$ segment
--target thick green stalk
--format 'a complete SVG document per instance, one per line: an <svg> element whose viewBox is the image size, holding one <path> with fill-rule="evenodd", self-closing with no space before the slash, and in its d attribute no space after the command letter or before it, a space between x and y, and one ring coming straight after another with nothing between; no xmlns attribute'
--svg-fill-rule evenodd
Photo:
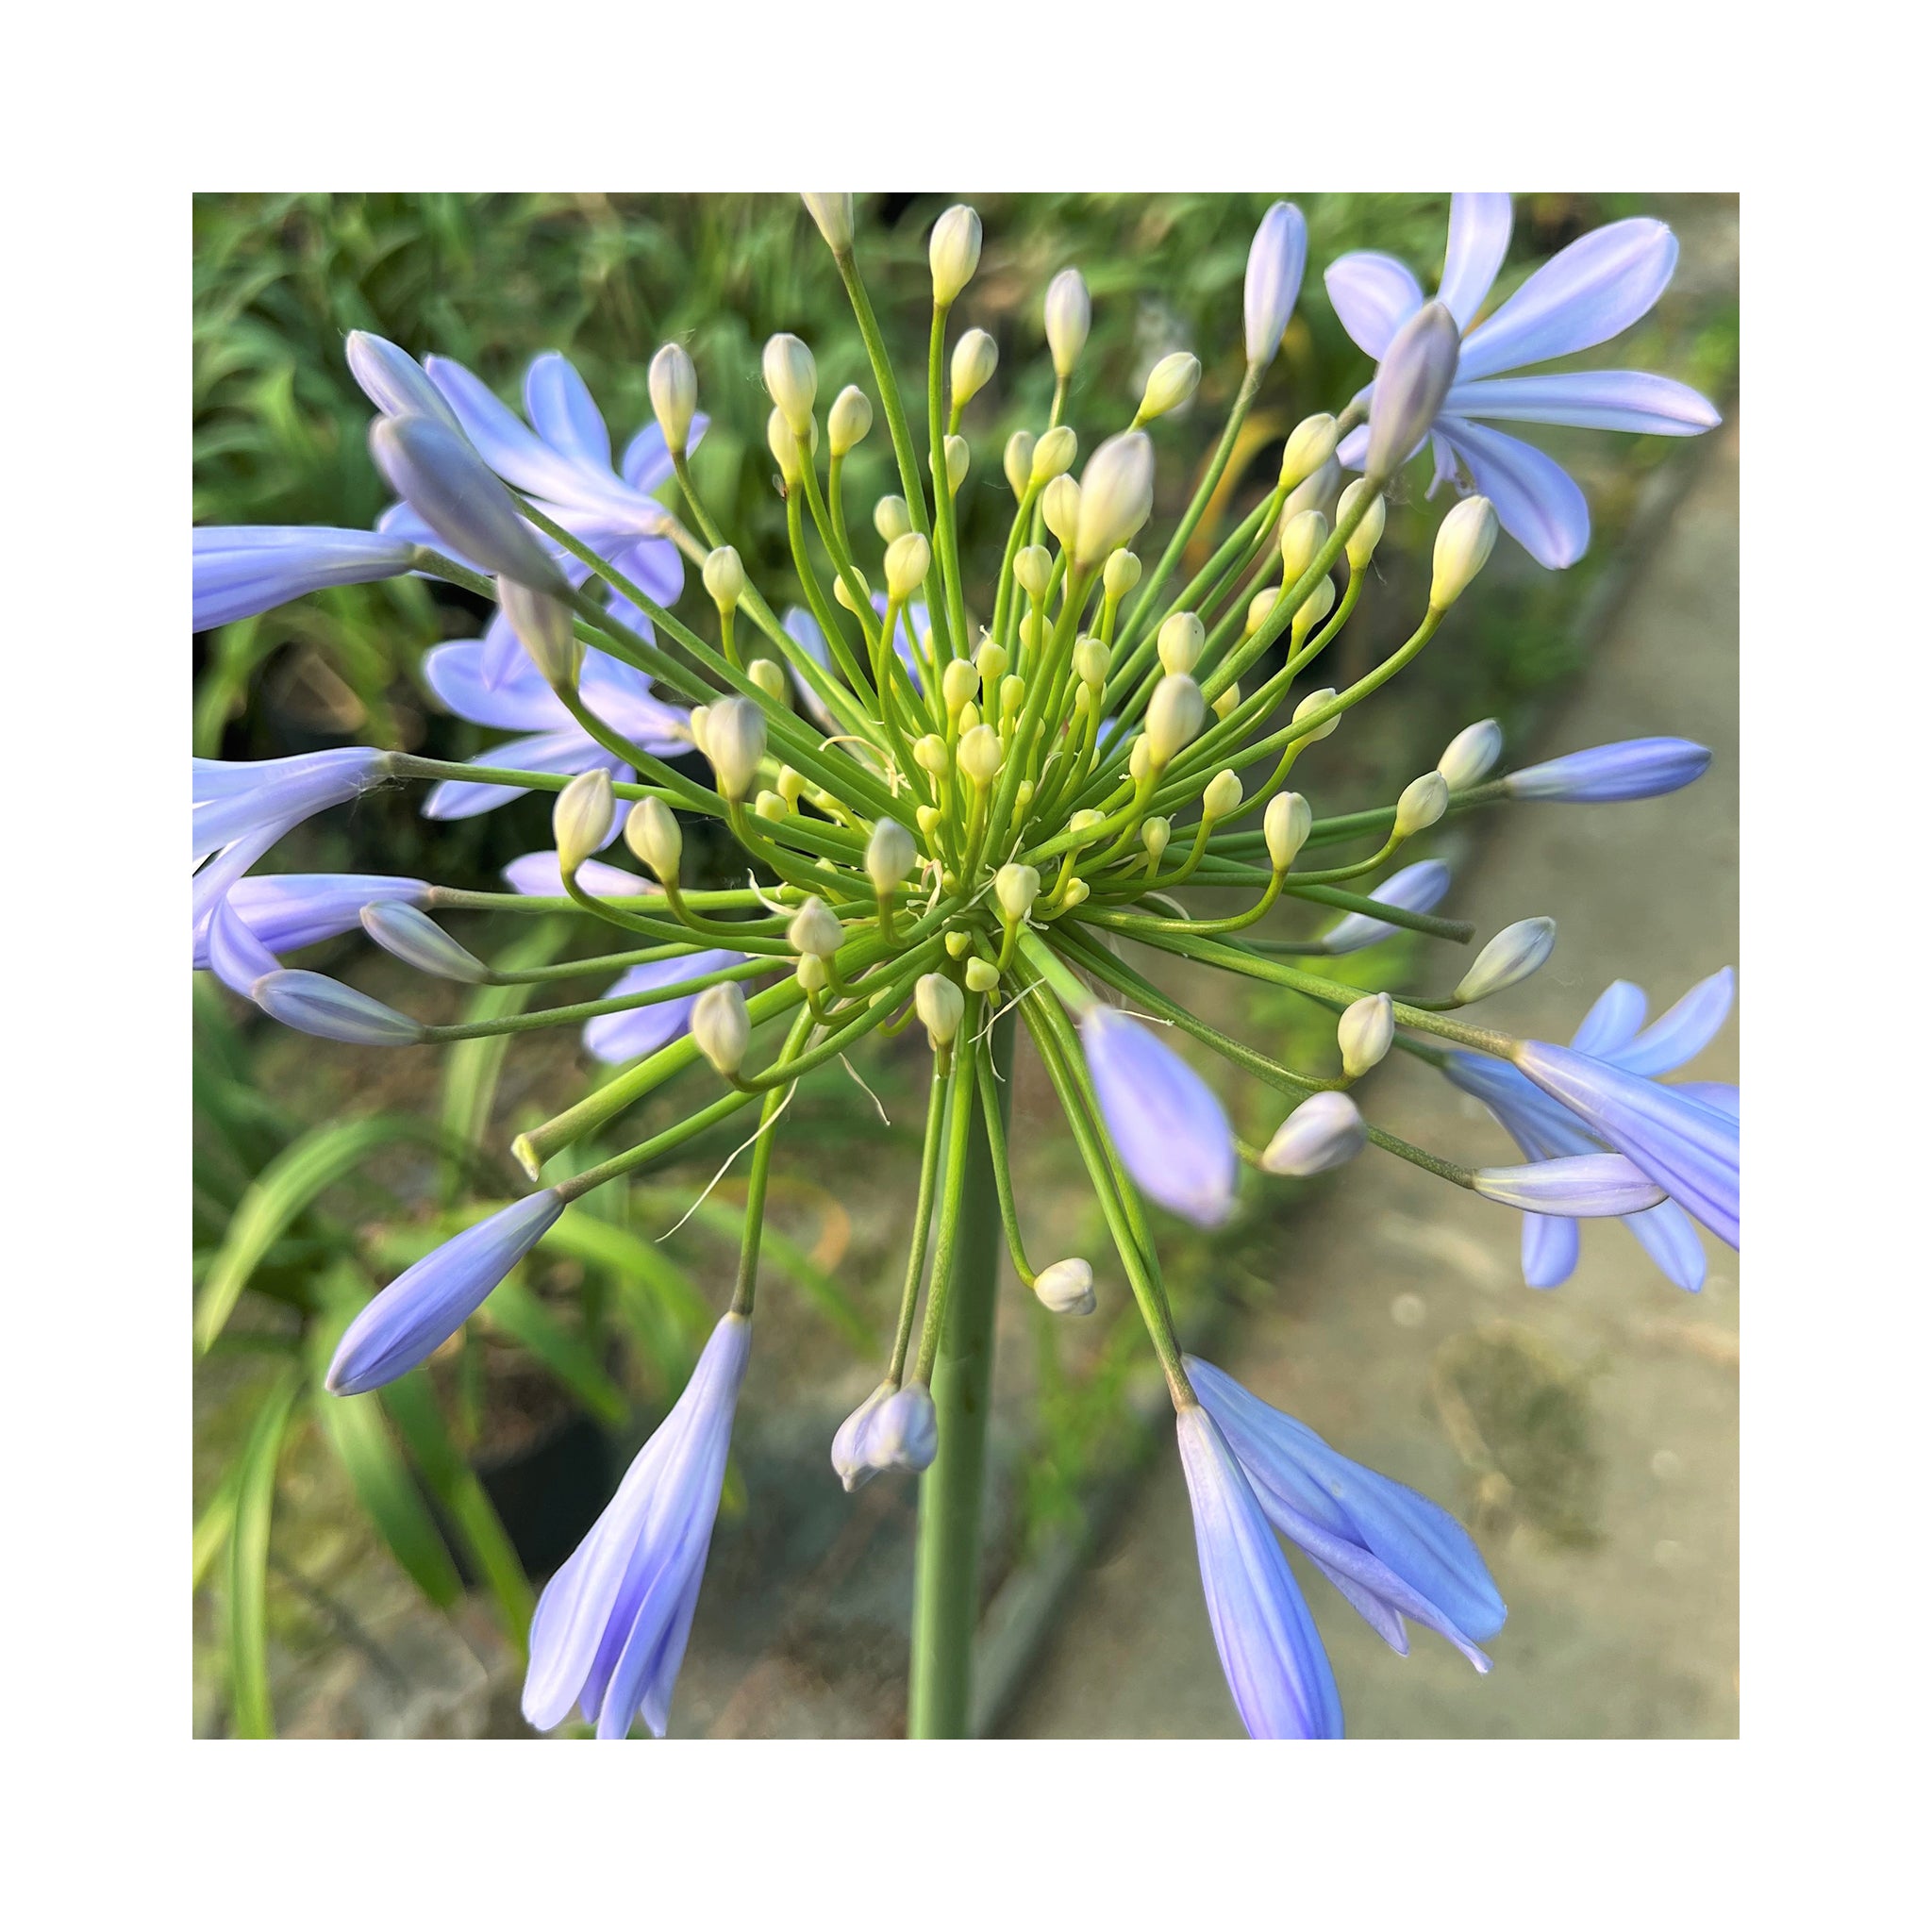
<svg viewBox="0 0 1932 1932"><path fill-rule="evenodd" d="M930 1387L938 1419L938 1457L922 1479L908 1720L908 1737L965 1737L970 1707L970 1657L978 1607L978 1565L1000 1234L996 1185L985 1125L975 1106L966 1126L971 1136L951 1257L952 1288ZM988 1046L1003 1109L1009 1094L1015 1022L1010 1011L994 1022Z"/></svg>

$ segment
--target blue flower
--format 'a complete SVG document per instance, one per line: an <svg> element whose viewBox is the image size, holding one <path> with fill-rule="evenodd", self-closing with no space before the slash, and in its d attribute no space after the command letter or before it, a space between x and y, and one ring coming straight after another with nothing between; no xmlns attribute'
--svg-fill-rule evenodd
<svg viewBox="0 0 1932 1932"><path fill-rule="evenodd" d="M639 1713L655 1736L662 1737L702 1579L720 1496L736 1402L751 1346L749 1320L731 1312L718 1324L681 1398L638 1456L615 1495L579 1547L545 1587L532 1621L523 1710L531 1725L546 1731L563 1723L575 1704L604 1740L625 1738Z"/></svg>
<svg viewBox="0 0 1932 1932"><path fill-rule="evenodd" d="M1151 1199L1202 1226L1217 1226L1228 1217L1234 1203L1238 1163L1231 1128L1219 1101L1202 1077L1143 1024L1113 1008L1096 1002L1081 1022L1082 1045L1106 1127L1128 1174Z"/></svg>
<svg viewBox="0 0 1932 1932"><path fill-rule="evenodd" d="M917 1474L929 1467L938 1453L936 1407L927 1388L916 1382L900 1389L889 1381L880 1384L840 1425L829 1451L832 1465L847 1492L855 1491L879 1472L893 1468Z"/></svg>
<svg viewBox="0 0 1932 1932"><path fill-rule="evenodd" d="M1667 794L1700 779L1711 761L1710 750L1690 741L1670 738L1651 738L1617 741L1579 751L1510 774L1502 781L1507 794L1513 798L1572 802L1616 802Z"/></svg>
<svg viewBox="0 0 1932 1932"><path fill-rule="evenodd" d="M320 526L204 526L193 529L192 628L197 632L252 616L323 588L374 581L404 575L416 567L416 543L398 534Z"/></svg>
<svg viewBox="0 0 1932 1932"><path fill-rule="evenodd" d="M213 905L205 937L208 964L222 982L293 1029L347 1043L373 1045L414 1044L422 1040L421 1024L382 1003L327 976L308 971L286 969L236 911L230 898Z"/></svg>
<svg viewBox="0 0 1932 1932"><path fill-rule="evenodd" d="M1451 882L1451 868L1438 859L1416 862L1398 871L1373 891L1374 900L1408 911L1428 912L1444 897ZM1339 955L1359 950L1394 934L1400 927L1359 912L1346 914L1320 940L1323 953Z"/></svg>
<svg viewBox="0 0 1932 1932"><path fill-rule="evenodd" d="M516 892L528 896L566 898L558 854L552 849L524 855L504 867L502 875ZM660 886L625 869L591 859L578 868L575 876L581 888L599 898L622 900L640 896L661 895Z"/></svg>
<svg viewBox="0 0 1932 1932"><path fill-rule="evenodd" d="M1276 202L1267 210L1253 238L1244 278L1244 349L1250 369L1266 369L1274 360L1298 298L1306 266L1307 235L1306 221L1298 208L1289 202Z"/></svg>
<svg viewBox="0 0 1932 1932"><path fill-rule="evenodd" d="M365 906L393 901L426 908L431 889L424 880L375 874L257 874L240 879L225 896L229 908L271 955L294 951L356 929ZM209 968L208 929L204 925L196 933L192 964L196 971Z"/></svg>
<svg viewBox="0 0 1932 1932"><path fill-rule="evenodd" d="M698 995L694 993L625 1011L603 1014L588 1022L583 1030L584 1046L593 1057L608 1064L621 1064L649 1054L685 1034ZM622 998L712 974L745 961L750 956L722 948L630 967L602 996L607 999Z"/></svg>
<svg viewBox="0 0 1932 1932"><path fill-rule="evenodd" d="M292 828L319 811L352 799L385 781L393 755L369 747L346 747L271 760L243 763L194 758L192 793L193 852L192 933L196 955L203 953L210 912L258 859Z"/></svg>
<svg viewBox="0 0 1932 1932"><path fill-rule="evenodd" d="M1623 1221L1668 1279L1691 1292L1701 1288L1707 1269L1704 1249L1684 1209L1686 1203L1660 1172L1512 1065L1472 1053L1451 1052L1442 1070L1454 1084L1481 1100L1532 1161L1591 1154L1614 1143L1674 1198ZM1641 1083L1683 1065L1708 1044L1729 1013L1735 978L1728 967L1700 982L1651 1026L1643 1027L1648 1004L1642 990L1628 981L1616 981L1597 999L1574 1037L1567 1058L1588 1058ZM1531 1212L1524 1217L1523 1264L1525 1282L1534 1288L1554 1288L1569 1278L1578 1258L1579 1240L1574 1219ZM1674 1096L1676 1105L1730 1119L1731 1233L1706 1222L1735 1244L1735 1165L1736 1090L1704 1083L1685 1083L1657 1091ZM1724 1138L1721 1127L1707 1122L1699 1131L1707 1141Z"/></svg>
<svg viewBox="0 0 1932 1932"><path fill-rule="evenodd" d="M1649 310L1667 285L1676 261L1677 242L1664 224L1641 218L1614 223L1582 237L1540 269L1485 322L1471 327L1501 268L1510 236L1511 209L1507 194L1459 194L1453 197L1446 259L1438 296L1465 333L1456 380L1433 426L1436 479L1490 498L1503 525L1546 568L1565 568L1584 554L1590 536L1589 510L1581 491L1559 464L1525 441L1486 426L1482 419L1574 425L1677 436L1702 434L1721 420L1707 401L1680 383L1643 372L1608 370L1512 377L1505 373L1586 349L1619 334ZM1407 266L1386 255L1358 251L1342 257L1326 271L1325 283L1338 315L1356 343L1379 361L1407 318L1424 307L1424 291ZM1349 467L1361 467L1369 442L1365 426L1345 439L1337 455Z"/></svg>
<svg viewBox="0 0 1932 1932"><path fill-rule="evenodd" d="M517 641L506 618L498 614L482 639L448 643L433 648L424 658L424 675L432 691L454 713L474 723L525 734L498 742L470 762L573 775L601 767L617 782L630 782L635 770L583 731ZM655 697L650 677L597 649L586 649L578 682L585 704L607 724L655 757L675 758L691 751L688 713ZM522 788L446 779L431 789L421 808L426 818L450 821L487 812L522 794ZM629 811L629 802L619 800L607 843L617 837Z"/></svg>
<svg viewBox="0 0 1932 1932"><path fill-rule="evenodd" d="M1507 1608L1473 1540L1455 1519L1421 1493L1342 1457L1305 1425L1263 1402L1224 1373L1191 1356L1183 1363L1201 1402L1218 1424L1271 1524L1308 1554L1356 1609L1398 1654L1407 1654L1404 1616L1439 1632L1486 1673L1491 1666L1474 1641L1493 1638L1506 1620Z"/></svg>
<svg viewBox="0 0 1932 1932"><path fill-rule="evenodd" d="M342 1335L326 1377L326 1389L340 1396L361 1393L393 1381L424 1361L463 1324L516 1264L525 1257L560 1216L565 1204L555 1189L546 1189L517 1201L454 1237L413 1264L368 1303Z"/></svg>
<svg viewBox="0 0 1932 1932"><path fill-rule="evenodd" d="M1334 1739L1342 1736L1341 1705L1327 1657L1278 1541L1236 1456L1212 1415L1202 1406L1191 1403L1176 1413L1177 1438L1192 1509L1203 1590L1224 1675L1247 1732L1256 1739Z"/></svg>

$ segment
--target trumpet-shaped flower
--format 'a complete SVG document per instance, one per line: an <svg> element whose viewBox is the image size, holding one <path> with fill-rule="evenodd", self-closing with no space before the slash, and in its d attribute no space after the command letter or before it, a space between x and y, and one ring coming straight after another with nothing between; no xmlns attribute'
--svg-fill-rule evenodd
<svg viewBox="0 0 1932 1932"><path fill-rule="evenodd" d="M602 768L617 782L628 782L636 775L632 767L581 728L526 655L517 648L506 618L497 616L482 640L446 643L432 649L424 658L424 677L454 713L478 724L521 733L477 755L473 763L571 774ZM648 675L594 648L585 651L578 685L585 704L604 723L654 757L675 758L691 751L688 713L656 698ZM452 820L485 813L523 794L520 787L446 779L432 788L420 808L430 819ZM628 813L628 801L619 800L606 845L617 837ZM497 662L504 667L492 682L491 672Z"/></svg>
<svg viewBox="0 0 1932 1932"><path fill-rule="evenodd" d="M1187 1356L1183 1364L1201 1402L1214 1419L1273 1526L1305 1550L1364 1619L1399 1654L1407 1654L1404 1616L1438 1631L1485 1673L1491 1664L1474 1641L1492 1638L1506 1621L1506 1607L1473 1540L1453 1517L1417 1491L1342 1457L1305 1425L1266 1404L1214 1366Z"/></svg>
<svg viewBox="0 0 1932 1932"><path fill-rule="evenodd" d="M680 1399L641 1450L599 1520L541 1593L532 1622L523 1710L536 1729L555 1729L576 1705L603 1740L624 1739L640 1713L654 1735L662 1738L705 1569L719 1502L736 1405L750 1349L750 1322L728 1312L715 1328Z"/></svg>
<svg viewBox="0 0 1932 1932"><path fill-rule="evenodd" d="M372 1299L349 1325L338 1346L325 1381L329 1391L343 1395L360 1393L387 1384L422 1363L460 1327L517 1263L525 1257L560 1216L565 1204L555 1189L546 1189L513 1203L452 1238L408 1269Z"/></svg>
<svg viewBox="0 0 1932 1932"><path fill-rule="evenodd" d="M1488 319L1472 327L1505 259L1511 228L1510 196L1497 193L1453 196L1446 258L1438 295L1464 333L1457 376L1433 425L1436 477L1491 499L1504 526L1546 568L1565 568L1584 554L1590 536L1589 509L1579 487L1555 460L1521 440L1486 425L1494 421L1573 425L1675 436L1702 434L1721 420L1709 402L1681 383L1641 371L1593 371L1523 376L1507 373L1590 348L1620 333L1647 313L1670 280L1677 257L1677 241L1663 224L1643 218L1616 222L1578 239L1539 270ZM1379 361L1404 323L1425 304L1422 289L1407 266L1386 255L1359 251L1341 258L1326 271L1325 283L1338 315L1358 346ZM1366 425L1346 438L1337 455L1346 466L1361 468L1369 444Z"/></svg>
<svg viewBox="0 0 1932 1932"><path fill-rule="evenodd" d="M192 628L198 632L258 614L321 589L380 580L407 574L417 566L416 544L399 534L323 526L200 526L193 530Z"/></svg>
<svg viewBox="0 0 1932 1932"><path fill-rule="evenodd" d="M1341 1706L1329 1661L1278 1541L1240 1462L1213 1416L1200 1404L1189 1404L1176 1413L1177 1438L1192 1509L1203 1590L1226 1681L1249 1736L1258 1739L1334 1739L1342 1736Z"/></svg>
<svg viewBox="0 0 1932 1932"><path fill-rule="evenodd" d="M1571 1051L1644 1079L1676 1069L1703 1050L1724 1022L1732 1001L1735 977L1727 968L1696 985L1646 1029L1647 1002L1641 989L1627 981L1613 982L1592 1006L1572 1040ZM1442 1069L1451 1082L1480 1100L1533 1161L1599 1153L1610 1141L1511 1064L1458 1050L1448 1055ZM1667 1278L1689 1291L1702 1288L1707 1257L1689 1217L1674 1198L1622 1220ZM1555 1288L1571 1276L1579 1256L1579 1234L1574 1219L1547 1212L1526 1212L1523 1237L1523 1269L1529 1287ZM1685 1083L1663 1091L1686 1102L1736 1120L1736 1089L1723 1089L1716 1098L1703 1084Z"/></svg>
<svg viewBox="0 0 1932 1932"><path fill-rule="evenodd" d="M1153 1200L1202 1226L1219 1225L1232 1210L1238 1164L1231 1128L1222 1106L1209 1087L1180 1057L1140 1022L1107 1005L1095 1004L1081 1022L1082 1044L1105 1124L1129 1174Z"/></svg>

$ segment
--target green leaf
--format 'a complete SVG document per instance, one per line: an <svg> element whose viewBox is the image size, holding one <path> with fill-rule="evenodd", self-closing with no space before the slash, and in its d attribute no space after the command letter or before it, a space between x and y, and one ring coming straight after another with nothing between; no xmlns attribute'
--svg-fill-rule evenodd
<svg viewBox="0 0 1932 1932"><path fill-rule="evenodd" d="M226 1543L234 1524L241 1475L240 1462L229 1466L205 1509L196 1521L193 1531L192 1588L199 1589L215 1557Z"/></svg>
<svg viewBox="0 0 1932 1932"><path fill-rule="evenodd" d="M418 1371L386 1386L380 1392L380 1401L400 1432L415 1464L454 1527L479 1575L494 1598L505 1633L521 1653L527 1655L527 1633L535 1597L511 1541L479 1480L453 1443L426 1378Z"/></svg>
<svg viewBox="0 0 1932 1932"><path fill-rule="evenodd" d="M275 1379L257 1417L239 1461L235 1511L229 1544L228 1620L233 1733L242 1738L266 1738L274 1736L274 1715L269 1687L266 1642L266 1573L276 1467L291 1410L301 1382L300 1367L291 1362Z"/></svg>
<svg viewBox="0 0 1932 1932"><path fill-rule="evenodd" d="M311 1370L318 1386L313 1403L323 1429L349 1478L359 1504L400 1565L431 1602L447 1610L462 1598L462 1582L446 1545L390 1432L375 1393L338 1398L319 1387L341 1333L373 1288L359 1270L350 1267L337 1271L324 1286L331 1303L327 1313L311 1326L308 1340Z"/></svg>
<svg viewBox="0 0 1932 1932"><path fill-rule="evenodd" d="M275 1242L311 1202L379 1147L405 1140L442 1145L441 1130L405 1116L376 1115L318 1126L291 1144L262 1170L241 1202L196 1298L192 1329L197 1349L205 1354L221 1332L252 1274Z"/></svg>

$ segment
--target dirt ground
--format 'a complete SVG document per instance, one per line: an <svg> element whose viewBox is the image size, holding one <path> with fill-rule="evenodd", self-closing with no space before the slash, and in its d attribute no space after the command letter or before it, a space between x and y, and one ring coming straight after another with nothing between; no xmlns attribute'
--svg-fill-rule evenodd
<svg viewBox="0 0 1932 1932"><path fill-rule="evenodd" d="M1522 1285L1517 1218L1372 1152L1341 1173L1297 1224L1282 1302L1237 1329L1221 1364L1357 1459L1427 1491L1472 1521L1510 1610L1486 1678L1425 1631L1396 1658L1307 1565L1299 1572L1337 1671L1350 1736L1735 1737L1738 1729L1738 1256L1707 1237L1708 1283L1694 1298L1668 1284L1616 1224L1587 1228L1576 1275L1549 1294ZM1735 432L1724 431L1633 585L1585 677L1532 751L1543 756L1626 736L1682 734L1717 754L1703 782L1672 797L1607 807L1522 807L1492 830L1450 905L1485 933L1530 913L1557 918L1559 946L1541 974L1493 1003L1494 1024L1563 1041L1609 979L1636 980L1658 1013L1694 981L1738 959L1738 479ZM1177 1458L1164 1447L1159 1464L1070 1599L1005 1728L1020 1737L1238 1737L1201 1597L1189 1509ZM1425 1066L1396 1055L1367 1094L1371 1114L1420 1143L1513 1159L1499 1127ZM1702 1079L1737 1079L1736 1016L1690 1071Z"/></svg>

